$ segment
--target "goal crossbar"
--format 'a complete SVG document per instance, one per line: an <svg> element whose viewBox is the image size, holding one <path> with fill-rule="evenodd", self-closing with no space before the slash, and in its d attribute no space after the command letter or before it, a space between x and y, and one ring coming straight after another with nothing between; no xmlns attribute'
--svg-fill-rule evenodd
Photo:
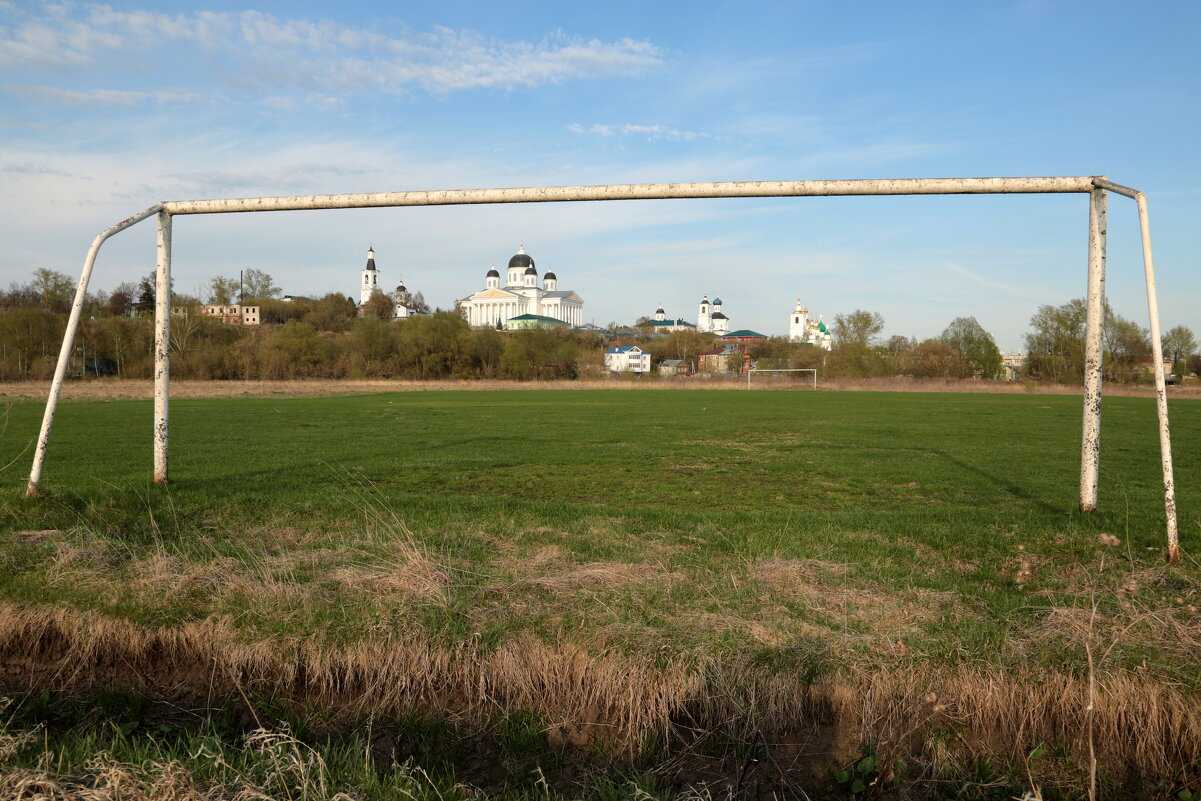
<svg viewBox="0 0 1201 801"><path fill-rule="evenodd" d="M1109 181L1106 176L1061 176L1057 177L999 177L671 183L503 188L162 201L102 231L93 241L84 262L47 401L26 491L28 497L38 492L50 434L92 270L100 247L108 238L150 217L157 216L153 451L155 482L165 482L168 477L168 422L171 235L173 217L179 215L383 207L669 199L908 195L1088 193L1089 197L1089 235L1083 426L1080 487L1080 509L1094 512L1097 506L1102 378L1101 332L1106 238L1107 196L1110 191L1137 201L1155 373L1158 421L1169 561L1180 560L1160 328L1146 198L1143 192Z"/></svg>

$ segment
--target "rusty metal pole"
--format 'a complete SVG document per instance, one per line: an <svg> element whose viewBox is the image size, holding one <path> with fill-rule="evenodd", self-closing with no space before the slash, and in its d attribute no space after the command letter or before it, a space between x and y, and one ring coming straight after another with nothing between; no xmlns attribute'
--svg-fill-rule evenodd
<svg viewBox="0 0 1201 801"><path fill-rule="evenodd" d="M168 478L168 426L169 380L170 318L171 290L170 274L171 260L171 215L164 210L158 213L157 244L155 325L154 418L153 446L154 452L154 482L163 484Z"/></svg>
<svg viewBox="0 0 1201 801"><path fill-rule="evenodd" d="M1103 353L1102 342L1106 243L1107 191L1095 187L1090 193L1089 214L1089 235L1083 415L1080 488L1080 509L1091 513L1097 509L1100 448L1100 426L1103 374Z"/></svg>
<svg viewBox="0 0 1201 801"><path fill-rule="evenodd" d="M1167 537L1168 544L1166 556L1168 562L1180 562L1181 552L1178 539L1177 514L1165 378L1155 276L1146 197L1142 192L1098 177L1093 179L1094 187L1104 189L1134 199L1138 208L1145 277L1156 385L1156 396Z"/></svg>
<svg viewBox="0 0 1201 801"><path fill-rule="evenodd" d="M1168 545L1166 557L1169 562L1180 562L1181 554L1178 539L1176 506L1166 390L1159 315L1146 198L1140 191L1136 198L1139 214L1153 355L1155 363L1156 394Z"/></svg>
<svg viewBox="0 0 1201 801"><path fill-rule="evenodd" d="M65 331L45 410L26 490L26 497L35 497L38 493L47 448L71 350L80 319L88 285L98 252L103 242L115 234L159 212L162 208L162 204L156 204L103 231L96 236L86 256Z"/></svg>

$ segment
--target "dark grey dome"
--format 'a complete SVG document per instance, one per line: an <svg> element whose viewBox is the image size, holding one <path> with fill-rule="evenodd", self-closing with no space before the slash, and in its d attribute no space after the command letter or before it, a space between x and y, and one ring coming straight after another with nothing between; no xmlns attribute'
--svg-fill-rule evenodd
<svg viewBox="0 0 1201 801"><path fill-rule="evenodd" d="M553 271L549 271L544 274L544 279L557 280L557 277Z"/></svg>
<svg viewBox="0 0 1201 801"><path fill-rule="evenodd" d="M402 293L407 292L407 289L403 283L397 286L395 291L398 293Z"/></svg>
<svg viewBox="0 0 1201 801"><path fill-rule="evenodd" d="M500 274L494 267L487 272L486 277L495 277L499 278Z"/></svg>
<svg viewBox="0 0 1201 801"><path fill-rule="evenodd" d="M533 265L532 260L530 260L530 265L524 270L524 275L536 275L537 271Z"/></svg>
<svg viewBox="0 0 1201 801"><path fill-rule="evenodd" d="M656 309L656 314L663 313L665 313L664 307L660 306Z"/></svg>
<svg viewBox="0 0 1201 801"><path fill-rule="evenodd" d="M722 305L722 300L719 298L715 298L713 302L713 305L718 306Z"/></svg>
<svg viewBox="0 0 1201 801"><path fill-rule="evenodd" d="M508 264L508 269L529 268L534 268L534 260L527 254L523 250L514 255L510 260Z"/></svg>

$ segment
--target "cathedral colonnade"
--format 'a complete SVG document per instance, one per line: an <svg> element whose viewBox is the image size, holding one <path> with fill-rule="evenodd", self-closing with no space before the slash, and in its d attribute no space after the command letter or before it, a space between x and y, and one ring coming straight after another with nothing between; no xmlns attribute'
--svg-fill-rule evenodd
<svg viewBox="0 0 1201 801"><path fill-rule="evenodd" d="M551 270L539 276L534 260L524 249L523 244L508 263L505 277L496 268L488 269L485 279L485 288L459 300L459 305L470 325L481 327L507 327L508 320L528 314L554 318L572 326L583 325L583 298L573 291L559 289L557 276Z"/></svg>

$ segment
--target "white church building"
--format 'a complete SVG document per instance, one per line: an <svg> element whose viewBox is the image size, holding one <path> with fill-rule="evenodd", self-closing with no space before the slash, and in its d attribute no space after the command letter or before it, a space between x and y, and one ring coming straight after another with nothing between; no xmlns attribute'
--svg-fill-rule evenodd
<svg viewBox="0 0 1201 801"><path fill-rule="evenodd" d="M696 329L700 333L711 332L720 336L729 332L729 319L722 311L722 300L716 296L711 304L706 294L698 305L698 315Z"/></svg>
<svg viewBox="0 0 1201 801"><path fill-rule="evenodd" d="M810 318L808 309L803 307L799 297L793 312L790 317L789 324L789 341L793 342L810 344L827 351L832 350L832 338L820 316L816 319Z"/></svg>
<svg viewBox="0 0 1201 801"><path fill-rule="evenodd" d="M381 274L376 265L374 248L370 247L367 253L367 262L361 273L359 310L361 315L363 308L377 291L389 296L393 306L392 319L402 319L413 316L416 312L412 304L412 298L402 281L391 294L382 289Z"/></svg>
<svg viewBox="0 0 1201 801"><path fill-rule="evenodd" d="M583 324L583 298L573 291L558 289L556 273L549 271L545 273L539 287L539 277L533 258L526 253L523 244L509 261L503 287L500 274L494 267L486 273L484 289L458 301L459 310L471 326L508 328L508 320L525 315L550 318L575 326Z"/></svg>

